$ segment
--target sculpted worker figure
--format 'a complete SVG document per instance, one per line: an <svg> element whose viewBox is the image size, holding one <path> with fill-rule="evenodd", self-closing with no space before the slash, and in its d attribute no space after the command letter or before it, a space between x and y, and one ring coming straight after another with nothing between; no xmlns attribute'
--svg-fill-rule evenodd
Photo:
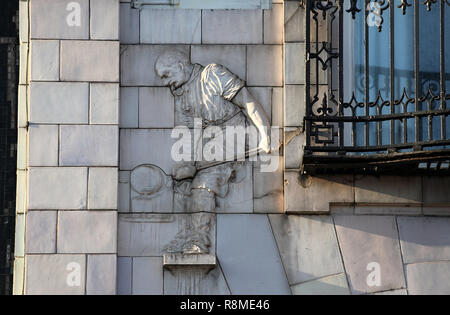
<svg viewBox="0 0 450 315"><path fill-rule="evenodd" d="M245 82L221 65L211 64L204 67L198 64L192 64L185 54L175 49L164 53L158 58L155 64L155 71L166 86L170 87L176 103L176 120L178 124L182 124L192 128L194 119L201 119L203 127L216 126L223 128L227 126L240 126L245 127L251 124L255 126L259 133L259 144L257 150L270 153L270 140L268 132L270 128L269 120L262 106L258 103L245 86ZM179 182L183 182L184 196L189 196L186 208L190 213L195 213L185 229L167 248L167 252L179 252L187 254L204 253L209 252L209 231L211 218L216 206L216 196L225 197L228 192L229 182L242 180L242 176L238 175L241 164L237 162L225 162L205 167L205 163L199 162L188 162L177 165L172 171L172 177Z"/></svg>

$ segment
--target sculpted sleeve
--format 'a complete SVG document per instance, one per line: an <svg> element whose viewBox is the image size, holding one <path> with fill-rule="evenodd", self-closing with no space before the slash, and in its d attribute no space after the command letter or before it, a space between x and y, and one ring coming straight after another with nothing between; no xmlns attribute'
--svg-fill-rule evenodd
<svg viewBox="0 0 450 315"><path fill-rule="evenodd" d="M223 66L215 64L209 64L205 69L202 75L204 76L203 81L208 83L204 88L208 89L207 95L219 95L223 97L229 101L233 99L245 85L245 82L239 78L226 68Z"/></svg>

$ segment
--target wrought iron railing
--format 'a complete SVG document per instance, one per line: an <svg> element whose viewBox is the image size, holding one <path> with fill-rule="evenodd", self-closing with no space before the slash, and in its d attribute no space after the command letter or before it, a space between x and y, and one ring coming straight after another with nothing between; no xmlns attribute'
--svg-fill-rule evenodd
<svg viewBox="0 0 450 315"><path fill-rule="evenodd" d="M306 107L304 124L306 141L304 150L303 169L307 172L397 172L412 173L426 171L444 173L450 171L450 48L450 0L397 0L383 1L330 0L326 1L306 0ZM436 60L423 60L421 42L421 22L425 24L424 15L435 10L438 18L427 21L425 27L433 26L429 31L438 36L435 47L425 47L436 50ZM348 21L365 18L359 31L362 38L354 43L361 53L360 64L345 64L355 62L346 57L355 49L344 46L344 37L349 36ZM377 33L388 32L387 40L384 46L387 66L380 66L370 59L377 47L371 47L371 36L375 36L373 26ZM396 43L399 33L411 27L411 50L398 48L405 43ZM400 54L410 53L411 61L410 69L397 69L395 63ZM404 14L410 17L411 25L399 20ZM423 66L431 61L434 65L431 70Z"/></svg>

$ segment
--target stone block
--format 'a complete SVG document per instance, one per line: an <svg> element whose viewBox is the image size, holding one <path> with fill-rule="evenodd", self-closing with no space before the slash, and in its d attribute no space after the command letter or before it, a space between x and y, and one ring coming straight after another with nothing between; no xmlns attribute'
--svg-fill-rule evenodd
<svg viewBox="0 0 450 315"><path fill-rule="evenodd" d="M255 45L247 47L247 84L250 86L283 86L283 50L281 45Z"/></svg>
<svg viewBox="0 0 450 315"><path fill-rule="evenodd" d="M134 87L128 87L126 88L120 88L120 128L138 128L138 125L139 89Z"/></svg>
<svg viewBox="0 0 450 315"><path fill-rule="evenodd" d="M117 213L113 211L104 211L100 212L86 211L67 211L59 213L59 224L57 244L57 252L66 254L71 253L80 253L111 254L116 253L117 243Z"/></svg>
<svg viewBox="0 0 450 315"><path fill-rule="evenodd" d="M269 215L270 220L272 227L280 252L290 285L293 285L319 278L344 272L343 266L332 218L329 216L311 216L279 215Z"/></svg>
<svg viewBox="0 0 450 315"><path fill-rule="evenodd" d="M175 112L174 105L174 98L169 88L139 88L139 128L174 128L174 116Z"/></svg>
<svg viewBox="0 0 450 315"><path fill-rule="evenodd" d="M59 41L53 40L36 40L31 42L31 81L59 81L59 57L60 45Z"/></svg>
<svg viewBox="0 0 450 315"><path fill-rule="evenodd" d="M285 90L286 88L286 94L285 121L285 127L298 127L303 126L303 121L305 114L305 100L306 102L305 93L305 86L301 85L286 85Z"/></svg>
<svg viewBox="0 0 450 315"><path fill-rule="evenodd" d="M406 273L408 285L408 291L410 295L450 295L450 283L448 280L448 274L450 274L450 262L431 262L429 263L410 264L406 265Z"/></svg>
<svg viewBox="0 0 450 315"><path fill-rule="evenodd" d="M263 23L262 10L204 10L202 18L203 19L202 28L202 42L205 44L261 44L263 41ZM218 37L218 30L223 30Z"/></svg>
<svg viewBox="0 0 450 315"><path fill-rule="evenodd" d="M270 10L264 10L264 44L283 44L284 13L283 4L273 4L272 9Z"/></svg>
<svg viewBox="0 0 450 315"><path fill-rule="evenodd" d="M423 177L423 203L446 203L447 207L450 202L450 195L448 191L448 187L450 186L450 176L444 177L440 177L434 176L436 177Z"/></svg>
<svg viewBox="0 0 450 315"><path fill-rule="evenodd" d="M371 293L405 288L405 283L402 260L401 256L396 223L394 217L384 216L348 216L338 215L334 217L337 234L351 291L355 294ZM380 285L369 286L368 277L371 277L372 273L378 271L370 266L371 263L377 263L380 268Z"/></svg>
<svg viewBox="0 0 450 315"><path fill-rule="evenodd" d="M26 258L26 295L85 295L86 263L86 255L28 255Z"/></svg>
<svg viewBox="0 0 450 315"><path fill-rule="evenodd" d="M201 10L177 9L148 9L140 11L140 42L144 44L190 44L201 43L202 33L202 17Z"/></svg>
<svg viewBox="0 0 450 315"><path fill-rule="evenodd" d="M29 143L28 166L58 166L58 153L59 131L59 126L55 125L37 125L33 124L29 126Z"/></svg>
<svg viewBox="0 0 450 315"><path fill-rule="evenodd" d="M345 274L340 274L331 276L296 285L291 287L292 293L294 295L348 295L350 294Z"/></svg>
<svg viewBox="0 0 450 315"><path fill-rule="evenodd" d="M60 151L60 166L118 166L118 147L119 131L117 126L104 126L98 125L84 126L80 125L76 126L61 126Z"/></svg>
<svg viewBox="0 0 450 315"><path fill-rule="evenodd" d="M404 295L408 295L408 293L406 289L402 289L398 290L396 290L386 291L372 294L375 295Z"/></svg>
<svg viewBox="0 0 450 315"><path fill-rule="evenodd" d="M305 10L301 7L299 2L295 1L284 1L284 7L285 13L284 11L285 41L288 42L298 42L305 41Z"/></svg>
<svg viewBox="0 0 450 315"><path fill-rule="evenodd" d="M422 202L422 181L420 177L382 176L383 177L365 176L363 177L355 177L355 199L356 203L387 203L416 204Z"/></svg>
<svg viewBox="0 0 450 315"><path fill-rule="evenodd" d="M30 84L30 123L79 124L88 123L89 107L89 85L85 83L46 82L35 82Z"/></svg>
<svg viewBox="0 0 450 315"><path fill-rule="evenodd" d="M140 17L139 10L132 9L129 3L120 3L120 44L135 44L139 43L140 31Z"/></svg>
<svg viewBox="0 0 450 315"><path fill-rule="evenodd" d="M175 45L124 45L122 49L121 58L121 86L163 86L161 79L155 73L154 68L156 60L164 51L176 49L181 51L189 55L189 46Z"/></svg>
<svg viewBox="0 0 450 315"><path fill-rule="evenodd" d="M117 264L117 295L131 295L132 291L132 257L118 257Z"/></svg>
<svg viewBox="0 0 450 315"><path fill-rule="evenodd" d="M162 257L133 257L133 266L132 295L163 295L163 272Z"/></svg>
<svg viewBox="0 0 450 315"><path fill-rule="evenodd" d="M423 217L417 218L400 217L397 219L399 231L404 263L413 263L446 260L450 260L450 218L427 218Z"/></svg>
<svg viewBox="0 0 450 315"><path fill-rule="evenodd" d="M227 214L223 215L218 215L217 230L217 255L232 295L246 294L257 295L275 294L277 295L290 294L290 290L277 247L267 216L263 215L258 215Z"/></svg>
<svg viewBox="0 0 450 315"><path fill-rule="evenodd" d="M205 66L212 64L219 64L224 66L240 78L244 80L246 79L246 50L245 46L235 45L193 45L191 48L191 61Z"/></svg>
<svg viewBox="0 0 450 315"><path fill-rule="evenodd" d="M286 84L293 84L291 85L300 84L305 84L306 74L305 69L305 64L304 60L306 60L306 48L305 43L285 43L285 55L286 60L285 75L285 80Z"/></svg>
<svg viewBox="0 0 450 315"><path fill-rule="evenodd" d="M283 119L284 99L284 88L277 87L272 89L272 126L277 127L283 127L284 125Z"/></svg>
<svg viewBox="0 0 450 315"><path fill-rule="evenodd" d="M30 34L32 39L89 39L89 0L78 0L75 2L71 0L34 0L30 2Z"/></svg>
<svg viewBox="0 0 450 315"><path fill-rule="evenodd" d="M86 209L87 199L87 168L30 168L28 178L28 194L29 192L28 207L29 210L37 209L52 210L63 210Z"/></svg>
<svg viewBox="0 0 450 315"><path fill-rule="evenodd" d="M89 168L88 195L88 209L97 209L104 210L108 209L115 210L117 209L118 199L118 168Z"/></svg>
<svg viewBox="0 0 450 315"><path fill-rule="evenodd" d="M112 124L117 125L119 122L119 85L112 83L113 84L105 83L95 83L90 85L90 124Z"/></svg>
<svg viewBox="0 0 450 315"><path fill-rule="evenodd" d="M330 211L330 204L335 203L353 203L353 177L349 175L319 177L301 178L298 171L287 171L285 174L285 212L309 213L313 212L326 213Z"/></svg>
<svg viewBox="0 0 450 315"><path fill-rule="evenodd" d="M119 172L119 200L118 211L121 212L130 212L130 172L128 171L123 171Z"/></svg>
<svg viewBox="0 0 450 315"><path fill-rule="evenodd" d="M285 138L289 135L296 134L290 141L286 141L285 150L284 155L285 153L285 161L286 169L300 169L303 155L303 148L305 144L305 135L299 128L287 127L285 129Z"/></svg>
<svg viewBox="0 0 450 315"><path fill-rule="evenodd" d="M30 211L27 213L26 236L26 250L28 254L47 254L56 253L56 241L57 219L57 211Z"/></svg>
<svg viewBox="0 0 450 315"><path fill-rule="evenodd" d="M355 205L355 214L372 215L420 215L422 212L422 208L420 204L416 206L412 205L399 206L391 205Z"/></svg>
<svg viewBox="0 0 450 315"><path fill-rule="evenodd" d="M272 157L278 160L278 167L276 171L272 172L262 172L260 167L255 165L253 171L253 175L254 213L282 213L283 209L284 191L283 192L284 176L283 157Z"/></svg>
<svg viewBox="0 0 450 315"><path fill-rule="evenodd" d="M119 41L61 41L61 81L79 81L102 82L119 82Z"/></svg>
<svg viewBox="0 0 450 315"><path fill-rule="evenodd" d="M98 40L119 40L119 0L96 0L90 2L90 31L91 39Z"/></svg>
<svg viewBox="0 0 450 315"><path fill-rule="evenodd" d="M115 278L117 267L117 255L88 255L87 260L87 268L86 291L86 295L116 295L116 276Z"/></svg>

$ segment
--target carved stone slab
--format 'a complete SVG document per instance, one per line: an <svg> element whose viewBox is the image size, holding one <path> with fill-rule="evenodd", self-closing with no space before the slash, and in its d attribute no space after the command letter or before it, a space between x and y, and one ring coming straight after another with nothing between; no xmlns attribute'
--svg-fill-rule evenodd
<svg viewBox="0 0 450 315"><path fill-rule="evenodd" d="M217 263L215 255L198 255L200 254L193 255L171 254L164 254L163 259L163 266L168 269L176 267L208 267L211 269L215 269Z"/></svg>

